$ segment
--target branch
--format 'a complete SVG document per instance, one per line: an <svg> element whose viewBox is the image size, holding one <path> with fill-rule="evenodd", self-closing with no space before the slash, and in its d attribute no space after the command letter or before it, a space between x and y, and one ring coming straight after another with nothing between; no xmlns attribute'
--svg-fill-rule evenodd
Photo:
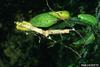
<svg viewBox="0 0 100 67"><path fill-rule="evenodd" d="M48 30L44 31L43 35L45 36L49 36L51 34L62 34L69 33L70 29L65 29L61 30Z"/></svg>
<svg viewBox="0 0 100 67"><path fill-rule="evenodd" d="M39 33L45 36L46 37L50 35L51 34L65 34L70 32L71 31L73 30L71 29L67 29L59 30L61 29L57 30L45 30L32 26L31 23L24 21L22 22L16 22L16 28L17 30L26 31L30 31L28 30L33 31Z"/></svg>

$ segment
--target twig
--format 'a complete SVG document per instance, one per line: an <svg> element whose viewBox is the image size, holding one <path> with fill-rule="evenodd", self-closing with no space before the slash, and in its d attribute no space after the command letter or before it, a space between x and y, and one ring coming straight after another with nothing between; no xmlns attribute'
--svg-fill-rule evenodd
<svg viewBox="0 0 100 67"><path fill-rule="evenodd" d="M68 46L64 46L74 52L80 59L81 57L81 55L76 51L70 47Z"/></svg>
<svg viewBox="0 0 100 67"><path fill-rule="evenodd" d="M47 8L48 6L49 10L54 11L49 5L48 0L46 0Z"/></svg>
<svg viewBox="0 0 100 67"><path fill-rule="evenodd" d="M25 21L21 22L16 22L16 28L17 30L26 31L30 31L28 30L36 32L45 36L46 37L50 35L51 34L65 34L70 32L71 31L73 30L71 29L66 29L60 30L62 29L54 30L45 30L32 26L31 23Z"/></svg>

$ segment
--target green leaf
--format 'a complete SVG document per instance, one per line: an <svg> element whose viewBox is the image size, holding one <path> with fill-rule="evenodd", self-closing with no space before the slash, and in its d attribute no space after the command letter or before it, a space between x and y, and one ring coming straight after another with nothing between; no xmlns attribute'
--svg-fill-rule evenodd
<svg viewBox="0 0 100 67"><path fill-rule="evenodd" d="M66 27L69 27L70 28L74 26L76 24L74 23L73 22L68 20L63 20L65 21L60 21L60 22L50 27L50 29L62 29Z"/></svg>
<svg viewBox="0 0 100 67"><path fill-rule="evenodd" d="M83 45L87 45L91 43L95 40L95 37L93 33L92 32L88 32L90 33L87 33L85 37L73 43L76 47L81 46L83 43Z"/></svg>
<svg viewBox="0 0 100 67"><path fill-rule="evenodd" d="M68 65L68 67L73 67L73 64L69 64L71 65Z"/></svg>
<svg viewBox="0 0 100 67"><path fill-rule="evenodd" d="M96 24L97 22L96 21L96 17L92 16L94 15L86 14L80 14L79 13L78 18L80 18L80 21L88 25L92 25L92 26Z"/></svg>
<svg viewBox="0 0 100 67"><path fill-rule="evenodd" d="M57 21L62 20L69 19L70 17L70 15L68 11L56 11L52 12L48 12L40 14L36 16L29 20L31 21L28 22L31 22L33 26L40 27L49 27L57 23Z"/></svg>
<svg viewBox="0 0 100 67"><path fill-rule="evenodd" d="M57 18L53 16L48 13L42 13L44 14L40 14L32 18L29 22L31 22L32 25L38 27L49 27L56 23L58 19Z"/></svg>

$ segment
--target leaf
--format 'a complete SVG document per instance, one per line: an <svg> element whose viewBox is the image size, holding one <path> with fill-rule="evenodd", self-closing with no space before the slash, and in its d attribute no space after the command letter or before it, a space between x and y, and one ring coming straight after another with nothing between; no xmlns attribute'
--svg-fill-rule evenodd
<svg viewBox="0 0 100 67"><path fill-rule="evenodd" d="M96 21L96 17L92 16L94 15L86 14L80 14L79 13L78 18L80 18L80 21L88 25L92 25L92 26L96 24L97 22Z"/></svg>
<svg viewBox="0 0 100 67"><path fill-rule="evenodd" d="M68 67L73 67L73 64L69 64L71 65L68 65Z"/></svg>
<svg viewBox="0 0 100 67"><path fill-rule="evenodd" d="M69 12L64 10L65 11L57 11L49 12L49 14L58 18L62 20L69 19L70 17L70 13Z"/></svg>
<svg viewBox="0 0 100 67"><path fill-rule="evenodd" d="M64 21L60 21L60 22L50 27L50 29L62 29L66 27L69 27L70 28L74 26L76 24L71 21L65 20Z"/></svg>
<svg viewBox="0 0 100 67"><path fill-rule="evenodd" d="M88 32L90 33L87 33L85 37L73 43L76 47L83 45L81 44L87 45L91 43L95 40L95 37L93 33L92 32Z"/></svg>
<svg viewBox="0 0 100 67"><path fill-rule="evenodd" d="M56 24L50 27L50 29L62 29L66 27L65 23L61 22L62 23Z"/></svg>
<svg viewBox="0 0 100 67"><path fill-rule="evenodd" d="M49 27L56 23L57 23L58 18L57 20L57 18L53 16L48 13L43 13L41 14L40 14L32 18L31 18L29 22L34 26L39 27Z"/></svg>
<svg viewBox="0 0 100 67"><path fill-rule="evenodd" d="M100 21L98 24L98 28L97 26L98 30L100 30Z"/></svg>
<svg viewBox="0 0 100 67"><path fill-rule="evenodd" d="M53 12L48 12L40 14L32 18L31 18L29 22L31 22L33 26L40 27L46 27L44 28L49 27L57 23L57 21L62 20L69 19L70 17L70 15L68 11L57 11Z"/></svg>

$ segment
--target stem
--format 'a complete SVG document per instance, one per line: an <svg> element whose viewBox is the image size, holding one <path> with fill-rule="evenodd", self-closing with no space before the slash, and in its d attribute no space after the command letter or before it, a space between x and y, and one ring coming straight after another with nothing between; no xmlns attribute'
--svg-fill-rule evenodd
<svg viewBox="0 0 100 67"><path fill-rule="evenodd" d="M22 23L18 22L16 24L16 28L17 30L26 31L30 31L28 30L36 32L45 36L46 37L50 35L51 34L65 34L71 32L69 31L74 31L71 29L66 29L60 30L62 29L54 30L43 30L43 29L32 26L31 24L25 21L21 22Z"/></svg>

